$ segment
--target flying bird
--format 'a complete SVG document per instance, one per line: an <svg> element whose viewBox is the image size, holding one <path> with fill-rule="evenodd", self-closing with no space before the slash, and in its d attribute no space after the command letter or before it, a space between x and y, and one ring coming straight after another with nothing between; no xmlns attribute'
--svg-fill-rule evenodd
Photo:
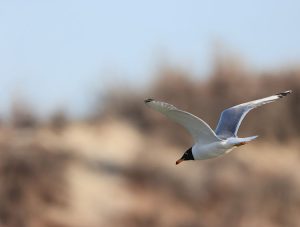
<svg viewBox="0 0 300 227"><path fill-rule="evenodd" d="M181 158L176 161L176 165L187 160L201 160L213 158L229 153L233 149L243 145L257 138L257 136L253 136L244 138L239 138L237 135L238 130L242 121L248 112L253 109L284 97L291 93L293 91L289 90L268 97L240 104L224 110L221 114L217 127L214 132L206 122L190 113L179 109L172 105L164 102L157 101L153 99L147 99L144 101L147 106L165 115L165 116L183 126L191 135L194 141L194 145L185 152Z"/></svg>

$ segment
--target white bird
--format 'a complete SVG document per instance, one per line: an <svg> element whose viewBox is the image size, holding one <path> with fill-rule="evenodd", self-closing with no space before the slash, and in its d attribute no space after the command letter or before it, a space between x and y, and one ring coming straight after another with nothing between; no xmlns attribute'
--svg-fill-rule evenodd
<svg viewBox="0 0 300 227"><path fill-rule="evenodd" d="M192 147L187 150L180 159L176 161L176 165L186 160L200 160L214 158L221 155L229 153L234 148L245 144L257 138L257 136L253 136L244 138L240 138L237 136L237 132L242 121L246 115L250 110L284 97L293 92L290 90L288 91L282 92L268 97L252 101L234 106L224 110L221 114L216 130L214 132L208 124L201 119L185 111L181 110L170 104L152 99L147 99L144 101L147 106L163 114L167 117L181 125L191 134L195 143Z"/></svg>

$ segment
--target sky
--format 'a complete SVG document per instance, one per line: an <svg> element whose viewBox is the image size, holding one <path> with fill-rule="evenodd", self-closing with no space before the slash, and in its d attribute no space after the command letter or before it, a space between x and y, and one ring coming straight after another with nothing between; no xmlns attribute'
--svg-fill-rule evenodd
<svg viewBox="0 0 300 227"><path fill-rule="evenodd" d="M179 64L191 68L196 75L205 75L211 67L213 45L217 41L237 52L251 65L259 69L267 69L293 62L300 63L300 1L289 1L263 0L241 1L235 0L221 1L207 0L203 1L181 0L124 1L80 0L54 0L50 1L32 0L0 0L0 115L8 114L13 99L17 98L27 100L36 107L39 114L46 114L64 106L72 114L80 116L88 110L97 91L105 92L112 84L130 84L137 87L147 85L153 78L154 73L161 60L166 60L175 65Z"/></svg>

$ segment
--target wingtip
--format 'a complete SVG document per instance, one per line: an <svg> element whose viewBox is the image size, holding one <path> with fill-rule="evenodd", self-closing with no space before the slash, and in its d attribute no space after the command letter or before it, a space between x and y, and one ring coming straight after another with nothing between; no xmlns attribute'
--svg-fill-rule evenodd
<svg viewBox="0 0 300 227"><path fill-rule="evenodd" d="M292 93L292 90L287 90L287 91L275 94L280 98L282 98Z"/></svg>
<svg viewBox="0 0 300 227"><path fill-rule="evenodd" d="M155 100L151 98L147 98L149 99L144 100L144 104L145 102L146 104Z"/></svg>

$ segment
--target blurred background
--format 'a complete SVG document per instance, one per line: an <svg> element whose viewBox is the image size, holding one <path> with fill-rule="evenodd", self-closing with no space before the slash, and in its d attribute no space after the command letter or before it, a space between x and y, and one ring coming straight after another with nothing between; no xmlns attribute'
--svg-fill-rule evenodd
<svg viewBox="0 0 300 227"><path fill-rule="evenodd" d="M23 1L0 1L0 226L17 227L71 227L132 226L208 227L299 226L300 198L300 155L299 151L300 121L300 29L300 3L296 1L259 1L243 2L235 0L225 1L107 1L87 0L39 1L35 0ZM143 100L150 97L171 103L200 117L215 128L222 109L241 103L290 89L294 90L292 95L277 102L252 111L243 122L238 136L260 135L257 140L217 159L184 163L175 167L175 162L193 142L188 134L179 126L144 106Z"/></svg>

